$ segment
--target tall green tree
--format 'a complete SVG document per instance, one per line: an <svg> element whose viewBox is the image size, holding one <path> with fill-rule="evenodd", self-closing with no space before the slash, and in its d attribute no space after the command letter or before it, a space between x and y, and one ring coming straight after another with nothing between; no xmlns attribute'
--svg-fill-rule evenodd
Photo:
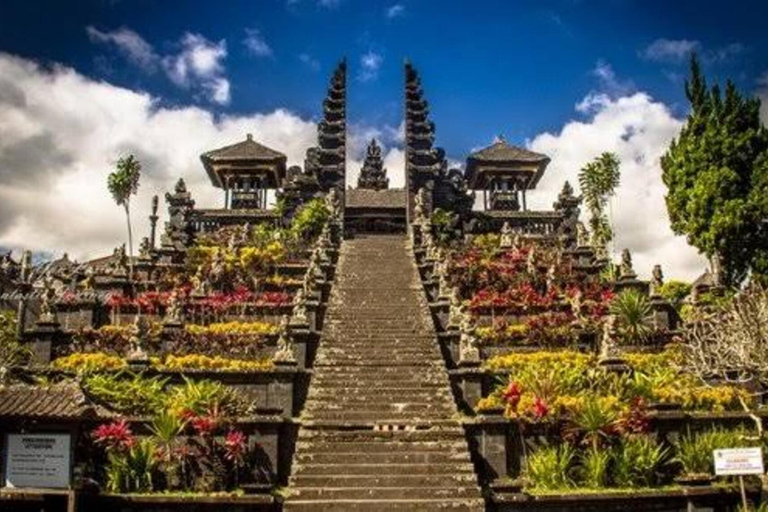
<svg viewBox="0 0 768 512"><path fill-rule="evenodd" d="M119 159L116 165L116 170L108 175L108 189L118 206L123 206L126 214L128 233L129 261L129 277L133 279L133 253L132 230L130 215L130 202L131 196L136 194L138 190L141 170L141 164L132 154Z"/></svg>
<svg viewBox="0 0 768 512"><path fill-rule="evenodd" d="M606 247L611 241L613 237L613 231L610 218L607 209L610 199L619 183L620 179L620 162L618 157L615 153L604 152L581 169L578 176L579 183L585 204L589 212L589 225L592 238L592 242L595 247Z"/></svg>
<svg viewBox="0 0 768 512"><path fill-rule="evenodd" d="M692 56L690 76L684 90L692 108L684 127L661 160L662 178L668 189L666 200L672 229L675 233L687 235L688 242L696 247L712 261L717 256L722 272L723 284L734 285L742 281L750 270L757 279L764 280L768 274L768 132L759 119L760 99L743 96L729 79L723 93L717 85L708 87L697 58Z"/></svg>

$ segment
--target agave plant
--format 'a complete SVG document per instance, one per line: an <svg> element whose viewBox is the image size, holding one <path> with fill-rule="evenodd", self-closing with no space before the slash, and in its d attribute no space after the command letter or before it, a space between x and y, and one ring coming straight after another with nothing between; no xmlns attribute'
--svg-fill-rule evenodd
<svg viewBox="0 0 768 512"><path fill-rule="evenodd" d="M620 329L626 341L630 344L641 344L650 334L652 330L649 320L651 319L652 313L651 307L647 297L636 290L632 289L628 289L623 291L613 299L610 305L610 313L616 316L619 323Z"/></svg>

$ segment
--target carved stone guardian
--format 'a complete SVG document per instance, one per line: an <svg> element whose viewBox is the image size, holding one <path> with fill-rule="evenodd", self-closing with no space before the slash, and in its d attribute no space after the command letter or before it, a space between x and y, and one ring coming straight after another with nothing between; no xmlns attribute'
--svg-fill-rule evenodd
<svg viewBox="0 0 768 512"><path fill-rule="evenodd" d="M290 325L291 321L287 315L284 315L281 321L279 337L277 343L277 350L273 356L273 360L276 365L281 365L292 366L297 364L297 361L294 348L294 343L290 331Z"/></svg>
<svg viewBox="0 0 768 512"><path fill-rule="evenodd" d="M515 247L514 232L509 223L510 222L505 221L501 229L500 246L501 249L509 249Z"/></svg>

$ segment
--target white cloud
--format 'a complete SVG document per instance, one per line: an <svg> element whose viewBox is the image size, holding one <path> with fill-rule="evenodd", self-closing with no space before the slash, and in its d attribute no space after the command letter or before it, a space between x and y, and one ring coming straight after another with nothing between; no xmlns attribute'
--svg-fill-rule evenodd
<svg viewBox="0 0 768 512"><path fill-rule="evenodd" d="M659 38L650 43L647 47L639 52L640 57L646 60L663 63L672 64L685 62L693 52L697 52L705 63L714 64L730 61L748 49L740 43L732 43L713 49L704 48L701 42L697 40Z"/></svg>
<svg viewBox="0 0 768 512"><path fill-rule="evenodd" d="M636 270L642 275L648 275L654 264L661 263L666 274L671 277L693 279L705 268L706 262L682 237L674 236L670 229L664 198L666 189L661 180L660 157L682 127L682 121L675 118L667 107L644 93L640 92L613 99L606 95L593 95L589 100L591 115L586 121L570 121L557 133L542 133L527 144L532 150L549 155L552 161L536 191L529 198L530 207L542 209L549 208L566 179L578 190L577 174L580 168L604 151L616 152L621 161L621 183L612 202L613 221L616 233L615 253L626 247L632 251Z"/></svg>
<svg viewBox="0 0 768 512"><path fill-rule="evenodd" d="M269 57L273 56L273 51L272 49L257 29L251 29L245 28L246 36L243 40L243 44L252 55L259 57Z"/></svg>
<svg viewBox="0 0 768 512"><path fill-rule="evenodd" d="M290 165L302 164L306 148L316 143L316 125L285 110L247 115L215 117L210 111L197 107L160 108L153 96L90 79L66 67L43 68L31 61L0 53L0 247L60 253L64 251L79 259L107 254L126 238L123 211L113 203L106 189L106 177L119 157L129 153L136 155L144 166L138 196L131 202L136 240L148 234L148 216L151 196L171 190L178 177L184 177L199 207L221 206L222 192L211 185L199 161L199 155L205 151L244 139L246 133L253 133L255 139L286 154ZM210 61L203 58L188 65L211 70ZM222 88L221 96L229 94Z"/></svg>
<svg viewBox="0 0 768 512"><path fill-rule="evenodd" d="M187 88L198 85L207 93L210 100L219 104L226 104L230 102L229 82L225 76L223 61L227 55L226 41L222 40L215 43L198 34L186 33L181 40L181 51L176 55L164 58L163 63L171 80L178 85Z"/></svg>
<svg viewBox="0 0 768 512"><path fill-rule="evenodd" d="M301 62L313 71L319 71L321 66L319 60L315 58L311 55L307 53L301 53L298 57Z"/></svg>
<svg viewBox="0 0 768 512"><path fill-rule="evenodd" d="M153 71L159 64L163 67L169 79L178 86L189 89L202 90L209 101L220 104L228 104L230 100L230 84L227 78L223 62L227 55L226 41L212 42L199 34L185 33L179 41L180 51L176 54L161 56L137 32L124 28L109 32L102 32L90 26L86 29L91 41L98 43L113 43L133 63L146 71Z"/></svg>
<svg viewBox="0 0 768 512"><path fill-rule="evenodd" d="M130 29L123 27L113 31L107 32L102 32L92 26L88 26L86 30L89 37L92 42L108 44L114 44L132 63L149 72L155 71L160 61L160 57L155 52L152 46L137 33Z"/></svg>
<svg viewBox="0 0 768 512"><path fill-rule="evenodd" d="M391 19L399 17L405 15L405 6L402 4L395 4L386 9L385 13L386 19Z"/></svg>
<svg viewBox="0 0 768 512"><path fill-rule="evenodd" d="M692 52L699 50L701 46L699 41L683 39L674 40L663 38L659 38L648 45L640 54L644 59L659 62L680 62L686 60Z"/></svg>
<svg viewBox="0 0 768 512"><path fill-rule="evenodd" d="M378 78L379 71L383 62L383 56L371 50L361 56L360 61L361 68L358 74L358 80L362 82L372 81Z"/></svg>

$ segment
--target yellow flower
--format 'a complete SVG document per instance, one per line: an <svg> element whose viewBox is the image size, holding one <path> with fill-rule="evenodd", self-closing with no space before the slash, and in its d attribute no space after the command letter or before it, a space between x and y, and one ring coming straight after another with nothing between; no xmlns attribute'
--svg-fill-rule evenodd
<svg viewBox="0 0 768 512"><path fill-rule="evenodd" d="M194 369L203 370L228 371L267 371L273 368L273 363L271 359L253 360L247 360L231 359L218 356L208 356L201 354L191 354L182 356L168 355L163 363L157 362L156 367L167 370L190 370Z"/></svg>
<svg viewBox="0 0 768 512"><path fill-rule="evenodd" d="M82 373L97 371L124 369L128 364L122 358L104 353L98 352L96 353L75 353L55 360L50 364L53 368L61 370Z"/></svg>

